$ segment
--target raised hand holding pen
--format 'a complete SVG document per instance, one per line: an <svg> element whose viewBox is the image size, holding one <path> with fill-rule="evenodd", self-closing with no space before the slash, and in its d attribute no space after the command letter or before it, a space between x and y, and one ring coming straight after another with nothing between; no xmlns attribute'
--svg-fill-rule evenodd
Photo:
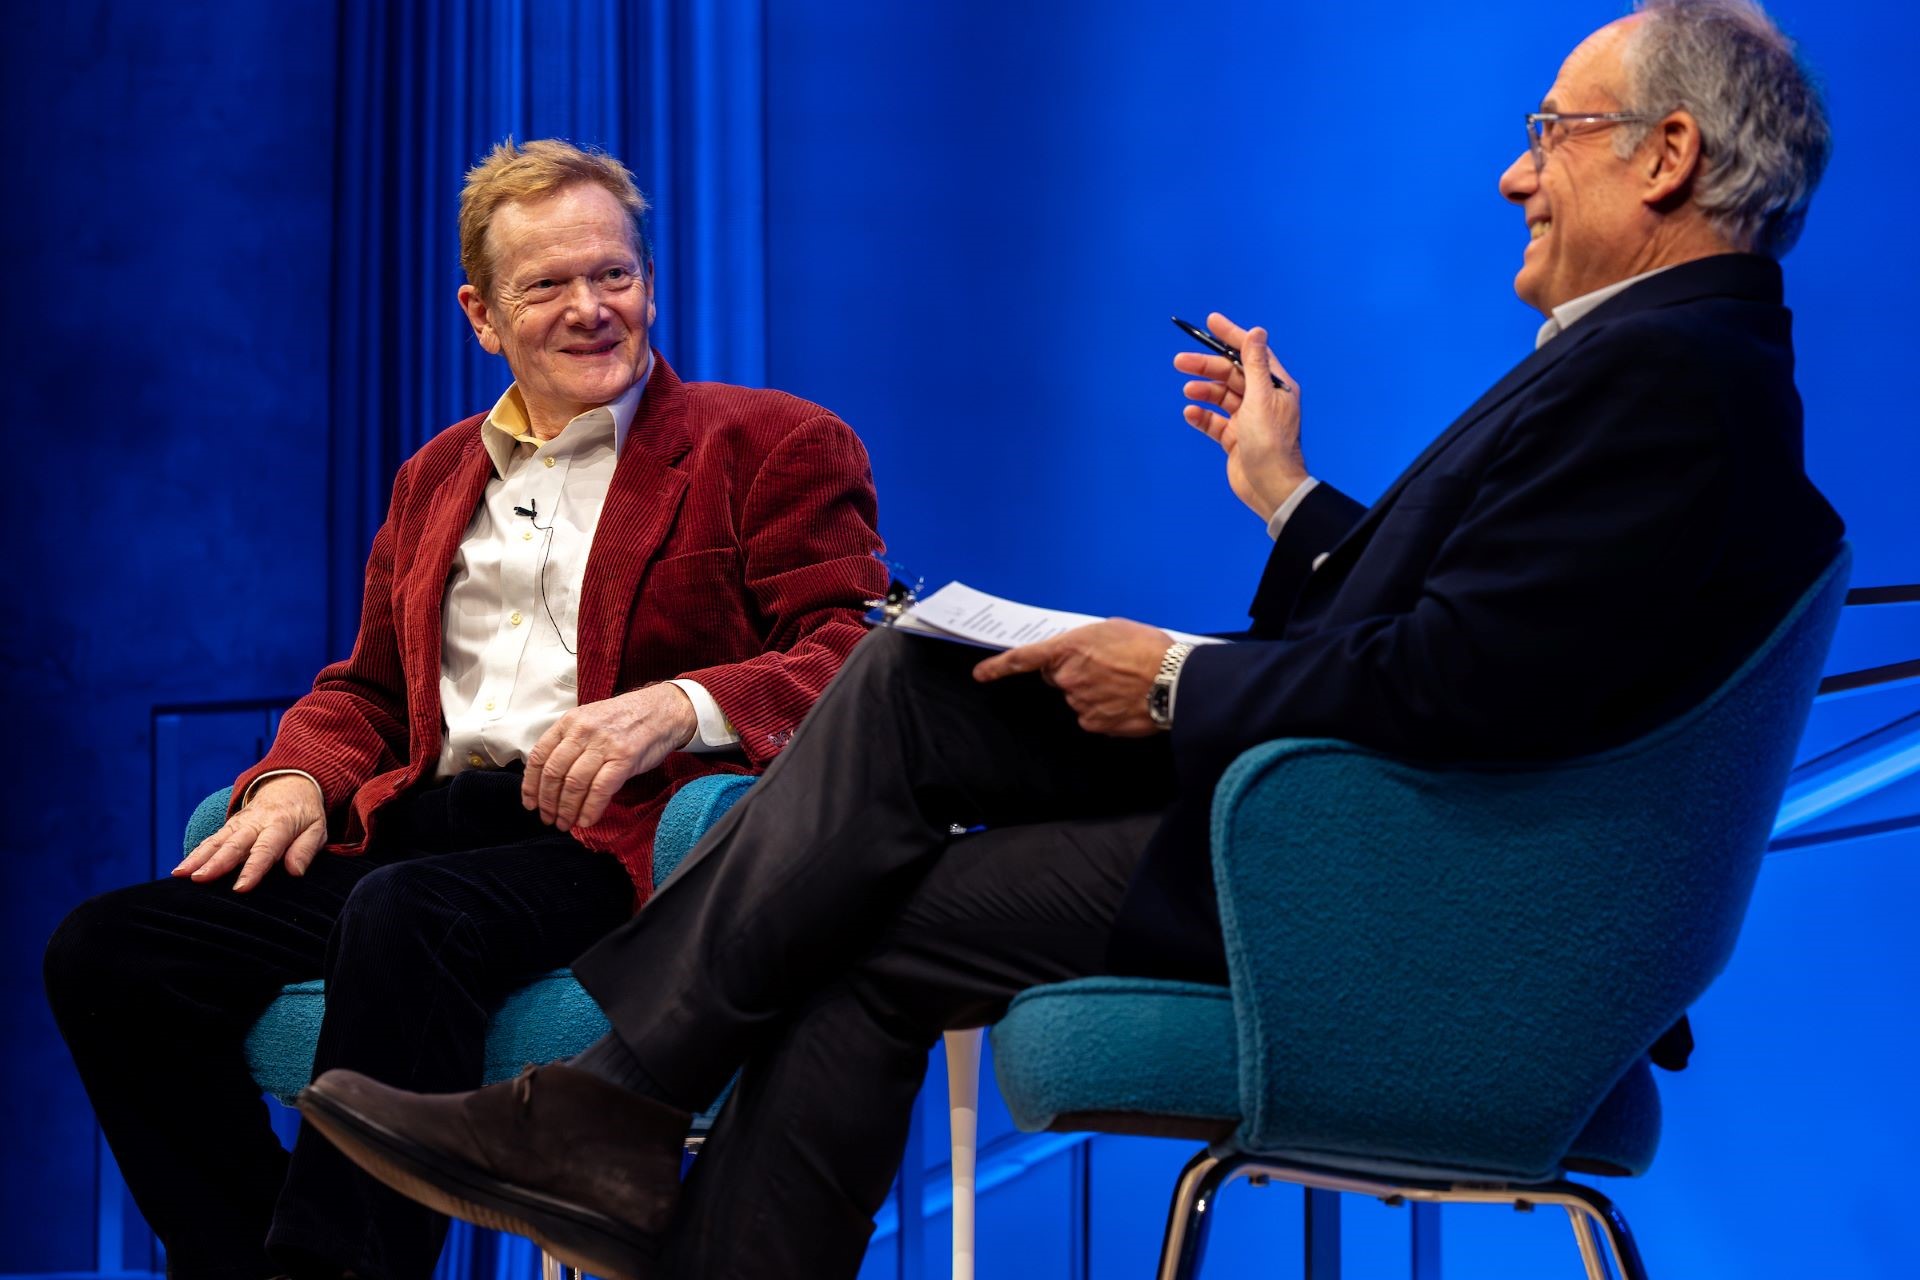
<svg viewBox="0 0 1920 1280"><path fill-rule="evenodd" d="M1185 384L1184 393L1193 403L1184 408L1185 421L1217 442L1226 454L1228 482L1233 493L1266 521L1309 476L1300 443L1300 389L1297 381L1271 358L1266 330L1258 327L1246 331L1219 313L1209 313L1206 325L1216 339L1240 351L1240 366L1224 355L1183 352L1174 357L1174 367L1196 379ZM1292 385L1283 392L1272 384L1277 375Z"/></svg>
<svg viewBox="0 0 1920 1280"><path fill-rule="evenodd" d="M1242 367L1242 358L1239 350L1175 315L1171 320L1176 327L1215 353L1226 357L1237 367ZM1292 388L1276 374L1270 374L1268 380L1275 389L1285 392Z"/></svg>

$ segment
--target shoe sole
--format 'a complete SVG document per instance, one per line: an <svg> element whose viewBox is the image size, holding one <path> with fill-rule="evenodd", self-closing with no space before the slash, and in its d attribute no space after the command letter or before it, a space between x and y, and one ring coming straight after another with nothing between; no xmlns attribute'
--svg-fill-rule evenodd
<svg viewBox="0 0 1920 1280"><path fill-rule="evenodd" d="M607 1280L654 1280L653 1242L615 1220L554 1198L465 1168L449 1168L406 1139L308 1088L296 1100L302 1115L363 1169L394 1189L431 1208L480 1227L525 1236L562 1264Z"/></svg>

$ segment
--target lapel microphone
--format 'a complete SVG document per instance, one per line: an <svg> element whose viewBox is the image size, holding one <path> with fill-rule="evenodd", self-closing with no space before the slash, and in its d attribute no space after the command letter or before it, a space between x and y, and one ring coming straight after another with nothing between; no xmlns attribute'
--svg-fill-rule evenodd
<svg viewBox="0 0 1920 1280"><path fill-rule="evenodd" d="M545 576L548 557L551 551L553 527L551 520L548 526L540 526L537 522L537 499L529 499L529 504L524 507L516 505L512 509L514 514L526 517L533 521L535 529L547 533L548 537L542 551L540 564L537 575L543 607L561 645L568 654L577 656L577 650L567 644L552 610L545 588Z"/></svg>

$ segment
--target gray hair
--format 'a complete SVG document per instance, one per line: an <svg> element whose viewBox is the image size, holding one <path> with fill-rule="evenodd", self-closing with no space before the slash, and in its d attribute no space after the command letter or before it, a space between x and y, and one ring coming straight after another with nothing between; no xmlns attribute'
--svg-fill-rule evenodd
<svg viewBox="0 0 1920 1280"><path fill-rule="evenodd" d="M1753 0L1639 0L1641 16L1623 52L1631 111L1657 117L1683 107L1693 116L1700 130L1703 166L1694 186L1694 202L1731 245L1779 258L1798 240L1811 196L1824 171L1831 149L1831 133L1820 91L1793 46ZM1652 124L1620 130L1615 143L1619 155L1628 156L1646 139Z"/></svg>

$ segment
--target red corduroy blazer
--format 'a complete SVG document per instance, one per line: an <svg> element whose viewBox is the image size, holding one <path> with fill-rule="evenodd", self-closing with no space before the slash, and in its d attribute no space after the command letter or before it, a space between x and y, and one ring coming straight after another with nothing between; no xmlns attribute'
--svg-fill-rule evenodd
<svg viewBox="0 0 1920 1280"><path fill-rule="evenodd" d="M785 743L862 633L864 602L886 589L869 461L852 430L826 409L783 393L711 383L682 383L659 353L608 492L585 568L578 624L578 701L584 704L671 678L692 678L710 691L740 735L746 761L680 752L624 785L600 822L572 831L584 846L619 856L643 901L652 889L651 845L661 811L676 788L697 775L762 769ZM301 768L320 781L329 813L330 853L357 854L378 826L382 807L434 774L443 736L439 696L443 592L457 548L493 472L479 434L483 413L444 430L399 468L388 516L370 551L359 633L351 657L322 669L311 691L286 712L268 756L236 780L235 797L267 770Z"/></svg>

